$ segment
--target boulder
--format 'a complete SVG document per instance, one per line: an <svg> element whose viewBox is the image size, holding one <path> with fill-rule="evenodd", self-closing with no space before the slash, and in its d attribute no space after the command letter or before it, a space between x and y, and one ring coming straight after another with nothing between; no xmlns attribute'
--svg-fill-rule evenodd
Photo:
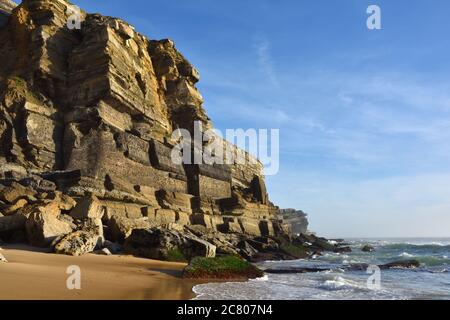
<svg viewBox="0 0 450 320"><path fill-rule="evenodd" d="M242 240L238 245L239 254L247 260L250 260L254 255L258 253L258 251L252 246L247 242L249 241Z"/></svg>
<svg viewBox="0 0 450 320"><path fill-rule="evenodd" d="M19 230L23 229L27 220L27 217L21 214L14 214L16 215L0 217L0 237L4 237L6 233L10 233Z"/></svg>
<svg viewBox="0 0 450 320"><path fill-rule="evenodd" d="M28 201L25 199L18 199L16 202L5 209L3 211L4 215L12 215L18 210L22 208L28 204Z"/></svg>
<svg viewBox="0 0 450 320"><path fill-rule="evenodd" d="M41 192L48 192L55 191L57 187L55 183L51 181L45 179L39 176L34 175L30 175L20 180L20 183L23 185L38 191Z"/></svg>
<svg viewBox="0 0 450 320"><path fill-rule="evenodd" d="M69 234L62 238L59 242L55 247L55 252L59 254L63 254L75 256L80 256L94 251L98 244L99 240L99 236L90 232L84 231L76 231Z"/></svg>
<svg viewBox="0 0 450 320"><path fill-rule="evenodd" d="M35 199L36 191L30 188L25 187L20 184L16 182L12 182L10 186L3 189L0 193L0 200L10 204L12 204L16 203L19 199L23 199L30 198Z"/></svg>
<svg viewBox="0 0 450 320"><path fill-rule="evenodd" d="M104 233L102 219L98 218L86 218L79 222L79 227L81 230L89 232L98 236L98 246L102 246L104 241Z"/></svg>
<svg viewBox="0 0 450 320"><path fill-rule="evenodd" d="M50 191L45 198L46 200L50 200L58 203L58 206L60 210L68 211L74 208L77 204L77 202L71 197L59 191Z"/></svg>
<svg viewBox="0 0 450 320"><path fill-rule="evenodd" d="M92 195L88 195L83 198L77 202L76 206L70 211L70 216L77 219L92 218L97 218L102 219L104 212L104 208L96 196Z"/></svg>
<svg viewBox="0 0 450 320"><path fill-rule="evenodd" d="M161 260L168 260L187 261L196 256L207 257L214 257L216 250L215 246L191 234L186 233L173 230L169 230L159 227L149 229L137 229L133 231L126 241L124 247L126 251L135 255L147 258Z"/></svg>
<svg viewBox="0 0 450 320"><path fill-rule="evenodd" d="M375 251L375 248L373 246L369 245L364 245L361 249L361 251L366 252L371 252Z"/></svg>
<svg viewBox="0 0 450 320"><path fill-rule="evenodd" d="M396 261L389 263L378 266L381 268L379 269L412 269L419 268L421 264L420 265L420 261L413 259L409 260L406 260Z"/></svg>
<svg viewBox="0 0 450 320"><path fill-rule="evenodd" d="M390 269L412 269L419 268L421 265L420 261L413 259L409 260L406 260L394 261L390 263L379 265L378 266L379 268L383 270ZM370 265L365 263L359 263L357 264L352 264L344 266L344 269L352 271L366 271L367 269Z"/></svg>
<svg viewBox="0 0 450 320"><path fill-rule="evenodd" d="M333 251L333 252L338 253L347 253L352 252L352 251L351 247L347 246L336 246L336 247Z"/></svg>
<svg viewBox="0 0 450 320"><path fill-rule="evenodd" d="M70 216L66 214L61 214L58 216L59 220L63 221L69 224L73 230L77 229L78 227L79 226L75 223L79 221L76 221Z"/></svg>
<svg viewBox="0 0 450 320"><path fill-rule="evenodd" d="M40 206L34 206L32 211L29 215L25 224L28 241L32 245L45 247L50 245L57 237L65 235L73 231L70 223L59 218L60 211L59 210L57 202L46 205Z"/></svg>
<svg viewBox="0 0 450 320"><path fill-rule="evenodd" d="M119 243L123 243L128 236L132 233L133 230L138 229L147 229L152 227L152 223L146 218L135 219L131 219L123 217L113 217L108 221L109 233L109 239L110 239Z"/></svg>
<svg viewBox="0 0 450 320"><path fill-rule="evenodd" d="M216 254L224 254L239 255L238 250L235 244L240 240L235 239L235 235L231 235L225 234L209 229L204 226L200 225L190 225L188 226L184 226L185 230L186 230L198 237L216 246Z"/></svg>

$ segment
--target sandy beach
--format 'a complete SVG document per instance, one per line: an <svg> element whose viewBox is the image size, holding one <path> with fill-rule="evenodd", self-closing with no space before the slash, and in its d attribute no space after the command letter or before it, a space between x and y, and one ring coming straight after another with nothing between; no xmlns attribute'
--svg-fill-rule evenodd
<svg viewBox="0 0 450 320"><path fill-rule="evenodd" d="M198 283L181 278L181 272L185 265L181 263L174 263L144 259L130 256L105 256L93 254L76 257L46 253L39 249L22 245L2 245L0 251L7 259L8 263L0 263L0 299L33 299L82 300L127 299L131 300L154 299L169 300L189 299L194 297L192 286ZM67 290L66 282L70 274L65 273L70 265L79 265L81 272L81 290Z"/></svg>

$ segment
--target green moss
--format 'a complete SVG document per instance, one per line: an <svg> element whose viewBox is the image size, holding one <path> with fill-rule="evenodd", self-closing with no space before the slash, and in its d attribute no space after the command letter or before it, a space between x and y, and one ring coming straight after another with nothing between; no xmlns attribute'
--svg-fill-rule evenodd
<svg viewBox="0 0 450 320"><path fill-rule="evenodd" d="M299 259L308 257L309 256L308 251L306 247L298 244L289 243L285 243L280 246L280 247L284 252L294 257Z"/></svg>
<svg viewBox="0 0 450 320"><path fill-rule="evenodd" d="M181 250L177 249L173 249L169 251L168 252L166 257L167 261L176 262L187 262L187 260Z"/></svg>
<svg viewBox="0 0 450 320"><path fill-rule="evenodd" d="M224 256L212 258L197 257L193 259L184 271L184 277L188 278L207 279L245 279L262 277L265 273L250 263L244 260L239 257L230 255L231 256Z"/></svg>
<svg viewBox="0 0 450 320"><path fill-rule="evenodd" d="M21 95L27 100L35 104L41 104L42 102L28 87L28 83L23 79L17 76L11 76L13 77L9 77L9 86L11 86Z"/></svg>

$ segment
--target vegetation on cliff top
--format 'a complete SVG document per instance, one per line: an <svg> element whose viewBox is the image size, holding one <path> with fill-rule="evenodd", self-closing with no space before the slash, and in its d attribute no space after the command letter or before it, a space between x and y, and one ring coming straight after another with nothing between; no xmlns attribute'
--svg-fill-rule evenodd
<svg viewBox="0 0 450 320"><path fill-rule="evenodd" d="M183 277L187 278L204 279L252 279L264 276L264 272L252 264L244 260L239 257L230 255L231 256L224 256L212 258L197 257L191 260L190 264L184 269Z"/></svg>

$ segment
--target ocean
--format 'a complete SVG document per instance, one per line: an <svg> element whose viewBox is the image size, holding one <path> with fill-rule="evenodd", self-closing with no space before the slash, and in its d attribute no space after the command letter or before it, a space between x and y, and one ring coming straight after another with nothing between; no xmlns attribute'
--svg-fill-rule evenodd
<svg viewBox="0 0 450 320"><path fill-rule="evenodd" d="M450 238L434 238L430 239L420 238L396 239L348 239L344 241L352 247L352 253L326 253L311 260L277 261L266 261L257 265L262 268L267 269L297 267L316 267L330 269L330 271L299 274L266 274L263 278L242 282L210 283L195 286L193 290L197 295L195 299L222 300L273 300L318 300L382 300L429 299L450 300ZM345 269L346 265L362 263L376 265L410 259L420 260L421 266L415 269L398 269L380 270L380 274L367 273L367 270L351 271ZM375 248L374 252L367 253L361 251L361 246L369 244Z"/></svg>

